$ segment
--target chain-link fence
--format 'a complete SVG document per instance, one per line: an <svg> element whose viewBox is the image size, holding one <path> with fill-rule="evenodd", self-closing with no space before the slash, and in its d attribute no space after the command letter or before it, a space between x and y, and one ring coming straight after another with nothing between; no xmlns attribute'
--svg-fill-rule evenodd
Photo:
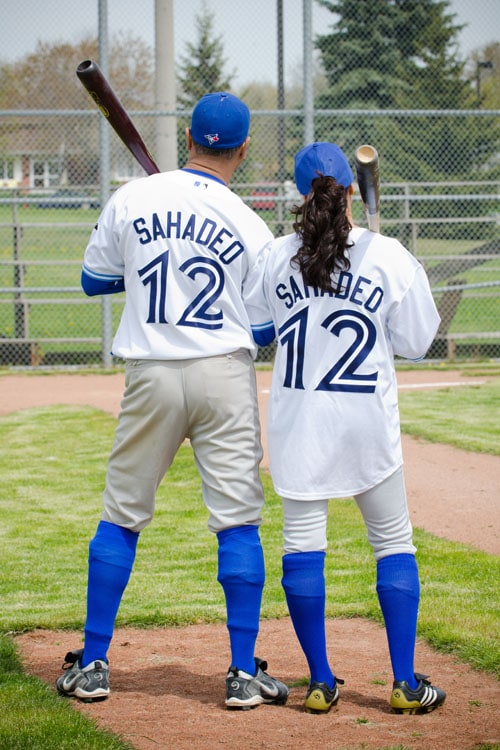
<svg viewBox="0 0 500 750"><path fill-rule="evenodd" d="M245 67L246 75L232 78L229 71L241 59L225 57L226 45L234 44L234 31L222 33L221 6L234 15L227 28L234 29L239 3L163 0L163 6L175 15L173 58L177 75L174 98L169 108L159 94L155 69L159 58L154 19L161 3L150 0L142 4L150 29L119 34L125 18L105 2L96 3L95 34L73 37L60 42L39 42L36 49L0 66L0 366L43 367L110 364L109 347L123 307L123 294L101 299L84 297L79 284L83 252L103 201L116 186L143 174L141 167L113 133L75 77L76 66L83 60L109 56L109 79L146 143L158 146L161 129L170 133L170 154L181 167L186 156L184 135L193 102L202 91L229 88L246 100L252 110L251 143L248 157L235 176L231 187L264 218L276 236L292 230L290 208L298 199L293 180L293 155L308 140L335 140L350 156L361 143L372 143L380 154L382 232L398 238L425 266L443 321L428 358L500 357L500 71L500 43L491 43L462 65L442 52L439 71L426 53L431 45L423 25L420 36L395 16L386 37L391 55L379 64L386 52L378 48L378 36L362 18L369 0L344 0L344 16L332 16L321 3L294 0L260 3L252 25L240 32L240 48L249 43L258 57L261 27L273 26L276 67L267 82ZM339 37L354 19L361 28L358 36L367 49L350 62L348 47L338 50ZM301 68L290 71L283 63L281 46L293 31ZM354 205L355 222L364 225L363 207L357 194ZM299 11L292 31L282 12L292 7ZM260 350L259 360L271 361L274 347ZM454 38L448 23L441 19L450 41ZM102 12L106 12L110 31L103 25ZM437 7L435 0L426 0L425 6ZM395 7L389 0L379 7ZM49 89L46 70L51 70Z"/></svg>

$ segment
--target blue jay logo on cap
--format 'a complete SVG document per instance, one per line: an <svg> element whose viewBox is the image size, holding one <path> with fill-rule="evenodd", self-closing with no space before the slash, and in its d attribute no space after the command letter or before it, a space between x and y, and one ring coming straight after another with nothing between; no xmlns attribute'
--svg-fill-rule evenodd
<svg viewBox="0 0 500 750"><path fill-rule="evenodd" d="M248 135L250 123L250 112L246 104L233 94L226 92L215 92L203 96L194 107L191 122L191 135L194 142L214 150L229 149L241 146L245 141Z"/></svg>

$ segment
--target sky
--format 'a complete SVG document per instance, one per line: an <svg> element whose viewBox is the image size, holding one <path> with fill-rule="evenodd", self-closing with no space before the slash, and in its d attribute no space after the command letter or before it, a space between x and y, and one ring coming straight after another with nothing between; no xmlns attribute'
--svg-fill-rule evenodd
<svg viewBox="0 0 500 750"><path fill-rule="evenodd" d="M174 0L174 34L176 59L185 54L187 41L196 39L195 18L205 5L215 16L215 34L222 37L224 54L227 60L226 72L235 72L232 85L237 88L251 81L276 83L277 74L277 3L273 0ZM88 35L97 35L98 0L84 3L76 0L3 0L1 17L2 41L0 48L0 62L13 62L34 50L38 41L53 43L64 42L73 43ZM455 24L467 24L458 37L461 56L465 58L470 52L492 42L500 41L500 0L450 0L449 12L456 13ZM108 28L110 36L117 31L131 31L154 46L154 0L106 0L108 11ZM302 0L283 0L284 22L284 64L287 81L302 62ZM333 15L313 2L313 34L328 32Z"/></svg>

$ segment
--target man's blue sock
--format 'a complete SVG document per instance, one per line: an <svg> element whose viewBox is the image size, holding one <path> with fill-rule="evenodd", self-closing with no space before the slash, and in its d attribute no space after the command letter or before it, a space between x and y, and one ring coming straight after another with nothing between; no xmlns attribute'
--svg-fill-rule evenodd
<svg viewBox="0 0 500 750"><path fill-rule="evenodd" d="M283 574L282 585L285 592L289 611L295 631L309 666L311 681L325 682L330 688L334 685L335 678L329 665L326 648L325 619L325 608L326 594L324 572L325 553L320 551L285 554L282 559Z"/></svg>
<svg viewBox="0 0 500 750"><path fill-rule="evenodd" d="M259 628L261 601L265 577L264 558L257 525L247 525L223 530L217 534L218 544L218 580L224 590L227 612L227 626L229 633L231 653L231 664L252 675L256 673L255 657L254 650Z"/></svg>
<svg viewBox="0 0 500 750"><path fill-rule="evenodd" d="M395 554L380 559L377 563L377 583L376 588L385 623L390 656L395 680L406 680L410 688L415 689L418 684L414 674L414 657L420 590L418 569L415 556L411 554Z"/></svg>
<svg viewBox="0 0 500 750"><path fill-rule="evenodd" d="M84 667L96 659L107 660L107 653L113 633L114 624L123 593L128 583L133 565L139 534L109 522L101 521L94 536L89 545L89 557L87 603L84 649L80 665Z"/></svg>

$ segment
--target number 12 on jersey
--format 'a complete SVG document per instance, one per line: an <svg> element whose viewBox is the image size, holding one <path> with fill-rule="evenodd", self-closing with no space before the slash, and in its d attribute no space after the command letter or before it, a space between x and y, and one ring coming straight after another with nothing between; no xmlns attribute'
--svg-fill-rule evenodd
<svg viewBox="0 0 500 750"><path fill-rule="evenodd" d="M223 312L215 306L223 291L225 282L224 273L219 264L213 259L200 256L196 256L187 260L179 267L179 271L189 277L194 282L198 276L204 277L205 283L192 300L186 301L185 309L176 324L183 326L190 326L209 329L220 329L223 325ZM138 270L138 274L144 286L149 288L149 299L147 323L167 324L166 304L167 300L167 282L169 266L169 250L155 258L143 268Z"/></svg>
<svg viewBox="0 0 500 750"><path fill-rule="evenodd" d="M378 376L377 371L362 375L359 370L375 345L377 335L375 325L366 315L354 310L339 310L328 315L320 325L330 333L340 339L343 331L350 330L353 338L337 360L319 381L314 390L374 393ZM279 342L285 349L286 362L283 386L287 388L304 389L304 365L307 356L306 347L309 308L305 307L289 318L280 328L278 334Z"/></svg>

